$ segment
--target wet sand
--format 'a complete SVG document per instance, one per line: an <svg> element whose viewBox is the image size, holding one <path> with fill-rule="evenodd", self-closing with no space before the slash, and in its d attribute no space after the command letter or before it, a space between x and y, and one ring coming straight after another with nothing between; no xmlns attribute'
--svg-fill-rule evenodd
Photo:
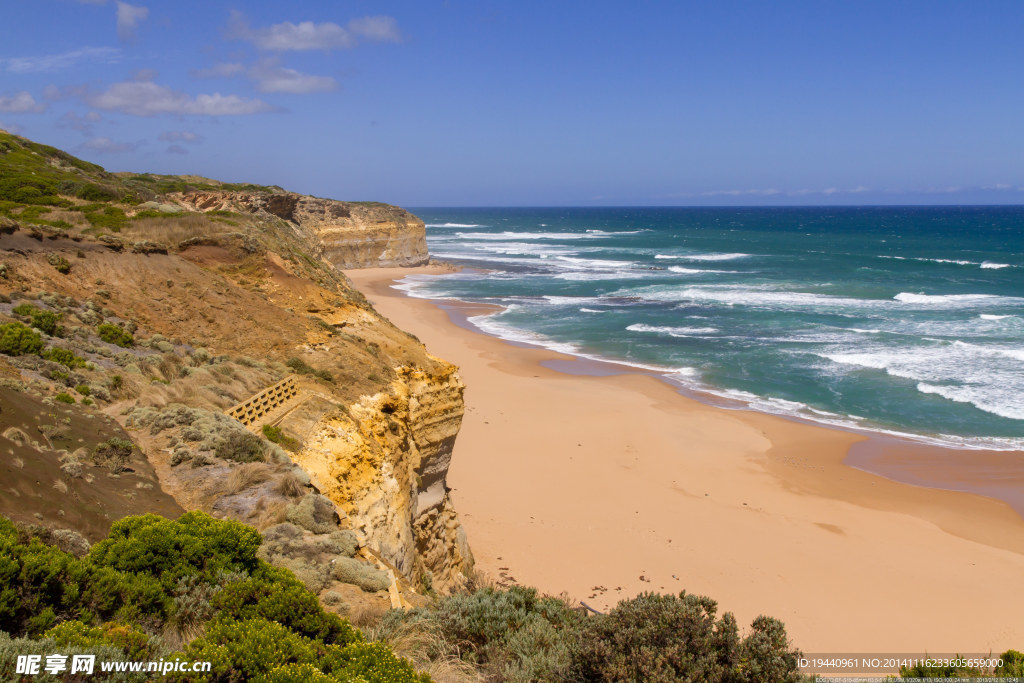
<svg viewBox="0 0 1024 683"><path fill-rule="evenodd" d="M466 384L466 414L447 481L479 566L495 579L504 576L551 593L565 592L601 610L643 591L706 593L745 627L760 613L783 619L794 644L808 653L985 652L1024 647L1024 594L1017 589L1024 572L1024 521L1007 502L990 497L911 484L975 490L998 472L997 488L1010 489L1024 480L1023 454L990 454L992 469L965 467L978 452L954 452L961 458L943 459L942 449L904 444L746 410L730 410L693 399L655 377L620 366L578 360L551 351L509 343L474 330L464 319L487 309L411 298L391 287L393 281L414 273L444 272L428 269L371 269L346 272L382 314L423 341L430 352L457 365Z"/></svg>

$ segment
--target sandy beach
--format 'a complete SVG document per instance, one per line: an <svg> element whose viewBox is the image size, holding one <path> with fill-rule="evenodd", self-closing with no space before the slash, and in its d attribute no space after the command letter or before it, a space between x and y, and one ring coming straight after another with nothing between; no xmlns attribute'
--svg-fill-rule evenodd
<svg viewBox="0 0 1024 683"><path fill-rule="evenodd" d="M783 619L795 645L808 653L981 653L1024 647L1024 593L1017 589L1024 572L1024 520L1004 499L901 483L915 480L900 464L936 461L938 450L887 443L872 448L865 436L746 410L726 410L685 396L655 377L608 366L600 373L556 371L545 365L556 361L562 371L582 362L550 351L510 344L460 325L468 312L455 305L411 298L390 287L395 279L436 269L351 270L346 273L381 313L421 339L430 352L457 365L466 384L466 414L447 479L479 567L494 578L504 576L551 593L564 592L600 610L643 591L699 593L713 597L745 627L760 613ZM960 479L955 461L946 461L935 479L914 482L951 489L984 490ZM1010 476L1022 477L1021 455L988 456ZM843 464L854 444L859 457ZM887 478L867 472L888 468Z"/></svg>

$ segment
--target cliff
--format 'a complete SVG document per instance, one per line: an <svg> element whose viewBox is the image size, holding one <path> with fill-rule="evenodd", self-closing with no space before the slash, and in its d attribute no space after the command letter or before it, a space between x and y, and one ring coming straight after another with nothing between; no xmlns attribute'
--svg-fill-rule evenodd
<svg viewBox="0 0 1024 683"><path fill-rule="evenodd" d="M424 222L400 207L374 202L346 202L290 193L219 192L206 191L169 194L171 200L191 211L236 211L273 216L288 222L307 238L314 247L315 255L324 257L338 269L354 268L421 265L428 261Z"/></svg>
<svg viewBox="0 0 1024 683"><path fill-rule="evenodd" d="M445 483L453 446L464 411L462 383L453 366L443 363L432 372L406 367L400 369L389 390L366 398L317 422L295 460L346 513L367 542L415 584L446 590L465 584L473 560Z"/></svg>
<svg viewBox="0 0 1024 683"><path fill-rule="evenodd" d="M343 592L334 568L362 561L378 569L352 569L362 582L344 601L355 609L365 600L394 604L375 571L397 574L404 603L415 602L414 590L455 588L471 573L472 557L444 481L462 414L462 385L453 366L428 354L420 343L379 315L341 272L342 267L413 264L427 260L422 220L389 205L316 199L272 187L225 184L202 178L108 173L58 150L0 133L0 295L0 321L24 347L0 349L0 390L4 415L14 415L13 405L36 406L21 422L31 426L58 405L73 429L44 424L64 441L16 444L0 453L0 474L17 479L23 497L5 509L10 515L99 538L114 520L127 514L197 509L250 524L278 539L274 556L321 596ZM225 412L290 375L296 378L299 394L279 413L245 427ZM329 535L340 529L359 537L359 559L331 560ZM127 440L123 462L104 459L103 442ZM110 433L71 445L71 439L99 422L110 424ZM106 507L86 510L92 498L108 500ZM27 493L41 484L50 494ZM21 438L16 430L0 439Z"/></svg>

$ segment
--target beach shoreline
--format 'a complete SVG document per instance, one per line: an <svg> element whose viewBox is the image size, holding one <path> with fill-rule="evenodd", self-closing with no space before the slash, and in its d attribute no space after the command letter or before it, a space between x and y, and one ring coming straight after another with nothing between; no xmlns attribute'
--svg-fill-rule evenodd
<svg viewBox="0 0 1024 683"><path fill-rule="evenodd" d="M1024 468L1024 454L969 454L992 465L973 481L965 481L963 461L938 469L938 447L902 444L750 410L727 409L703 403L655 377L625 368L621 374L573 368L588 363L553 351L509 343L476 330L464 320L486 308L413 298L392 288L393 281L409 275L451 271L430 268L350 270L346 273L382 314L421 339L431 353L457 365L467 386L465 417L447 480L479 565L487 574L557 593L563 590L601 610L642 591L700 593L713 597L744 626L762 612L783 620L796 645L807 652L1001 651L1024 643L1024 628L1011 617L1024 603L1012 590L1024 567L1024 520L1006 501L954 489L1010 495ZM1010 481L992 486L995 474Z"/></svg>

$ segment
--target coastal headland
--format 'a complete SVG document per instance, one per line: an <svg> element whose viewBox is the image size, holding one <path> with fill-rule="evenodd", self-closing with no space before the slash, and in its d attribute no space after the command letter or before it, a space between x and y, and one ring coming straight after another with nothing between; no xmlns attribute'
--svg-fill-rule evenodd
<svg viewBox="0 0 1024 683"><path fill-rule="evenodd" d="M929 448L885 444L869 449L870 437L751 411L719 408L686 396L653 376L609 364L599 367L548 350L511 344L474 330L465 317L481 313L479 306L411 298L391 286L412 273L443 273L441 267L363 269L346 273L383 316L420 338L430 352L457 365L467 388L465 417L447 479L479 567L498 582L534 585L550 593L564 592L600 610L644 591L705 593L745 625L761 613L783 619L795 644L807 653L996 652L1024 643L1024 595L1014 589L1024 572L1024 520L1006 501L980 495L911 485L899 462L929 457ZM887 478L844 463L853 445L862 457L884 458ZM955 462L931 486L980 490L976 485L958 486Z"/></svg>

